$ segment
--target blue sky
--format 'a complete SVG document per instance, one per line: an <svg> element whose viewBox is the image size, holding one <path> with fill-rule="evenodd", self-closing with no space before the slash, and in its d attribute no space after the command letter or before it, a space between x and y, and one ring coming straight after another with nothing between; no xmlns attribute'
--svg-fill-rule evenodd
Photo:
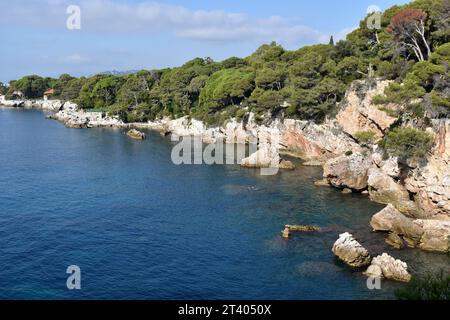
<svg viewBox="0 0 450 320"><path fill-rule="evenodd" d="M338 38L343 38L347 32L355 28L366 13L369 5L376 5L383 10L394 4L404 4L407 0L280 0L276 1L250 0L164 0L157 1L129 0L0 0L0 37L2 44L0 51L0 81L7 82L27 74L37 74L45 76L57 76L62 73L69 73L77 76L88 75L108 70L120 70L149 69L178 66L195 57L211 57L217 61L233 56L248 56L261 44L275 40L289 49L296 49L304 45L327 42L331 34ZM67 30L66 23L68 16L66 10L69 5L78 5L81 10L81 30Z"/></svg>

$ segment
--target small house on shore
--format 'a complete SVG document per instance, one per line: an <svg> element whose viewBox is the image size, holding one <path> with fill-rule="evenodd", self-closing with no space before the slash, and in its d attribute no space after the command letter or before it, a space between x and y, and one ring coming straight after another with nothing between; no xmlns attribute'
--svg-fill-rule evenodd
<svg viewBox="0 0 450 320"><path fill-rule="evenodd" d="M55 90L54 89L50 89L44 92L44 96L43 97L45 101L47 101L50 95L51 96L55 94Z"/></svg>

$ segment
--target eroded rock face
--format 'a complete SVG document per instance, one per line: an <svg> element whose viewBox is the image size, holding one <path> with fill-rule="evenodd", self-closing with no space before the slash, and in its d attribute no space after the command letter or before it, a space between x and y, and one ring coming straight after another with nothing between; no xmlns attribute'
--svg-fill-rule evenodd
<svg viewBox="0 0 450 320"><path fill-rule="evenodd" d="M416 203L410 199L410 195L407 189L393 178L377 167L373 167L368 170L368 183L370 199L373 201L384 204L392 204L396 208L402 212L411 214L415 214L418 210Z"/></svg>
<svg viewBox="0 0 450 320"><path fill-rule="evenodd" d="M381 254L383 255L378 256L373 259L370 267L366 272L366 274L371 275L379 275L379 270L381 270L382 276L387 279L396 281L407 282L411 281L411 276L408 271L408 267L406 263L392 257L385 253Z"/></svg>
<svg viewBox="0 0 450 320"><path fill-rule="evenodd" d="M335 255L341 260L350 266L358 268L366 266L370 264L371 258L368 251L357 241L353 237L350 233L345 233L340 235L339 239L334 243L332 250Z"/></svg>
<svg viewBox="0 0 450 320"><path fill-rule="evenodd" d="M433 127L435 134L435 142L436 140L434 151L434 155L444 160L450 160L450 119L442 119L440 120L433 120Z"/></svg>
<svg viewBox="0 0 450 320"><path fill-rule="evenodd" d="M385 131L398 119L389 115L384 111L380 110L379 106L372 104L373 97L383 93L385 88L389 85L390 81L378 81L371 87L363 81L357 81L352 85L351 89L347 91L342 107L336 118L339 124L345 132L355 138L358 132L372 131L376 137L381 138Z"/></svg>
<svg viewBox="0 0 450 320"><path fill-rule="evenodd" d="M413 170L409 177L405 181L405 188L415 195L415 199L421 210L419 218L436 218L450 220L450 162L436 156L428 157L428 161L425 167Z"/></svg>
<svg viewBox="0 0 450 320"><path fill-rule="evenodd" d="M316 124L312 122L286 119L283 124L284 125L281 138L281 144L284 145L288 152L307 161L312 161L316 163L324 163L330 159L341 155L349 151L356 153L361 151L361 147L352 139L344 133L335 120L330 120L320 125Z"/></svg>
<svg viewBox="0 0 450 320"><path fill-rule="evenodd" d="M324 166L324 178L328 179L330 184L338 188L348 188L359 191L368 187L368 171L371 165L370 160L361 154L357 153L349 156L341 156L328 161Z"/></svg>

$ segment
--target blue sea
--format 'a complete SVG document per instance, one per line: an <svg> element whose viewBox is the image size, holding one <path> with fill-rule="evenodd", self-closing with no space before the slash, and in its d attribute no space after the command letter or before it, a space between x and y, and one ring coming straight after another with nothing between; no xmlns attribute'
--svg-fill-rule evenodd
<svg viewBox="0 0 450 320"><path fill-rule="evenodd" d="M374 254L387 252L407 262L413 274L418 275L448 267L449 256L412 250L393 251L384 242L384 235L372 233L369 224L371 216L384 207L370 201L363 195L342 195L338 190L314 186L313 181L321 177L321 168L300 167L292 172L283 172L275 176L261 176L258 170L243 169L236 165L174 165L171 161L172 141L150 131L146 141L132 141L119 129L67 129L61 123L45 119L45 114L41 111L0 108L0 299L394 299L393 291L403 284L383 281L381 290L369 290L362 272L350 270L333 256L331 248L340 233L349 231ZM281 232L285 224L312 224L324 228L323 232L294 235L289 241L282 239ZM66 285L67 277L66 268L76 264L81 270L81 290L69 290Z"/></svg>

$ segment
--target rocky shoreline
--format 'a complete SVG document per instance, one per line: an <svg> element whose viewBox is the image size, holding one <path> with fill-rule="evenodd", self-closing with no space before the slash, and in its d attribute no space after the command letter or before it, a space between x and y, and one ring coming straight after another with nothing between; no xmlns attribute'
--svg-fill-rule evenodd
<svg viewBox="0 0 450 320"><path fill-rule="evenodd" d="M248 167L275 167L292 169L291 165L279 156L284 154L300 158L308 165L324 166L324 179L315 183L321 186L331 186L342 190L346 193L354 192L368 194L371 200L379 203L386 204L386 208L374 216L371 223L373 230L379 232L386 232L387 237L397 239L397 245L402 244L423 250L449 253L450 249L450 119L433 120L427 130L435 137L434 148L425 161L420 162L409 161L405 163L397 158L384 158L381 150L374 144L361 144L357 138L358 133L370 130L378 140L382 138L388 129L398 121L388 110L394 110L402 107L394 105L386 106L382 109L372 103L372 98L383 92L389 81L377 81L374 85L359 81L355 83L348 91L335 118L326 120L323 124L316 124L312 122L288 119L275 119L264 125L255 124L253 113L243 121L231 120L222 127L208 128L203 122L185 117L173 120L166 118L154 122L142 123L124 123L117 117L99 112L89 112L81 110L72 102L50 101L10 101L0 98L0 104L8 107L41 109L54 112L48 118L63 122L67 128L77 128L108 127L132 129L149 129L158 131L163 135L170 135L174 141L185 136L201 137L205 143L213 143L221 139L227 143L247 143L258 138L259 150L242 161L242 165Z"/></svg>

